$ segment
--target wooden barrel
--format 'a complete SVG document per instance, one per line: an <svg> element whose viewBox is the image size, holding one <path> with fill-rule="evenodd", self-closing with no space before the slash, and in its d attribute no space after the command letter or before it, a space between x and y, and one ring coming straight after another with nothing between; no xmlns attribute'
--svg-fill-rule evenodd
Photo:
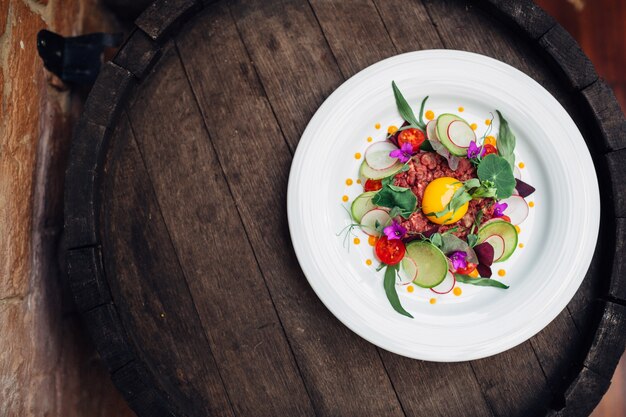
<svg viewBox="0 0 626 417"><path fill-rule="evenodd" d="M612 93L570 35L530 1L394 0L250 0L211 2L188 0L158 0L137 19L135 29L112 62L107 63L91 93L74 140L67 177L66 222L68 274L77 305L114 381L139 416L491 416L588 415L607 389L626 337L626 264L623 257L626 228L626 122ZM291 160L302 131L320 104L343 81L370 64L399 53L430 48L447 48L478 52L506 62L536 79L562 103L583 133L598 172L602 197L601 230L593 262L581 287L565 310L546 328L530 340L497 356L465 363L433 363L408 359L377 348L349 331L320 302L302 274L292 248L286 218L286 188Z"/></svg>

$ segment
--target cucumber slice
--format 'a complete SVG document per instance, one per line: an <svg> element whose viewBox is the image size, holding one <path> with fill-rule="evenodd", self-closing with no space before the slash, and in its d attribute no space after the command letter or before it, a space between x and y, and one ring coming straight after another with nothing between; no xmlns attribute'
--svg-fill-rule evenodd
<svg viewBox="0 0 626 417"><path fill-rule="evenodd" d="M441 115L437 118L436 131L438 139L452 155L459 156L467 156L467 147L457 146L450 138L450 133L461 135L461 133L466 131L462 124L457 123L451 133L449 128L453 122L461 122L468 127L475 140L475 134L467 122L459 116L450 113L446 113ZM462 141L460 137L456 139L463 145L467 142L467 146L469 146L469 141L467 137L463 137Z"/></svg>
<svg viewBox="0 0 626 417"><path fill-rule="evenodd" d="M401 260L401 267L398 275L400 279L400 284L405 285L410 284L417 277L418 271L417 265L414 260L406 256Z"/></svg>
<svg viewBox="0 0 626 417"><path fill-rule="evenodd" d="M368 165L366 161L363 161L360 168L360 174L362 177L375 180L385 178L400 172L404 164L399 162L388 168L383 170L376 170L372 168Z"/></svg>
<svg viewBox="0 0 626 417"><path fill-rule="evenodd" d="M494 248L494 262L501 262L507 260L513 253L517 247L518 239L518 235L514 225L504 220L493 220L481 226L478 232L478 244L488 241ZM497 256L500 251L502 252L500 256ZM502 249L500 249L500 245L503 245Z"/></svg>
<svg viewBox="0 0 626 417"><path fill-rule="evenodd" d="M424 288L432 288L438 285L445 279L448 272L448 260L441 250L429 242L421 241L413 241L406 246L406 252L405 256L411 259L417 266L417 274L413 281L414 284Z"/></svg>
<svg viewBox="0 0 626 417"><path fill-rule="evenodd" d="M354 200L351 206L351 213L352 217L355 222L360 223L362 218L364 214L373 209L377 206L371 202L372 198L377 192L375 191L369 191L361 194Z"/></svg>
<svg viewBox="0 0 626 417"><path fill-rule="evenodd" d="M381 236L383 232L383 228L391 223L391 218L388 213L388 212L382 209L376 208L369 211L362 216L361 223L361 229L367 234L371 236Z"/></svg>

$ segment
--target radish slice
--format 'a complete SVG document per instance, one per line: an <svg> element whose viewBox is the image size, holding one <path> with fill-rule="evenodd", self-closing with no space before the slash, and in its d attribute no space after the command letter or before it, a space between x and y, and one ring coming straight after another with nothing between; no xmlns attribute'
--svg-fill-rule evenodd
<svg viewBox="0 0 626 417"><path fill-rule="evenodd" d="M476 137L475 133L468 124L461 120L455 120L450 123L447 129L448 138L454 145L460 148L467 148L470 146L470 142L476 141Z"/></svg>
<svg viewBox="0 0 626 417"><path fill-rule="evenodd" d="M376 142L368 147L365 152L365 160L370 167L375 170L384 170L389 168L399 161L397 158L393 158L389 156L390 152L398 149L393 143L385 141L381 142Z"/></svg>
<svg viewBox="0 0 626 417"><path fill-rule="evenodd" d="M518 225L524 221L527 217L529 213L529 208L524 198L518 195L514 195L506 199L499 201L502 203L506 203L507 207L503 213L509 217L513 225Z"/></svg>
<svg viewBox="0 0 626 417"><path fill-rule="evenodd" d="M441 283L435 287L430 289L435 293L442 295L448 293L452 291L456 284L456 279L454 274L450 271L448 271L447 275Z"/></svg>
<svg viewBox="0 0 626 417"><path fill-rule="evenodd" d="M408 285L416 278L418 273L418 269L417 265L414 260L410 258L405 256L402 260L401 264L401 268L399 270L398 276L400 280L400 285Z"/></svg>
<svg viewBox="0 0 626 417"><path fill-rule="evenodd" d="M426 133L427 139L432 141L435 140L435 141L439 141L436 131L436 119L428 122L426 126Z"/></svg>
<svg viewBox="0 0 626 417"><path fill-rule="evenodd" d="M497 235L492 235L487 238L484 242L489 243L494 249L494 257L493 262L497 262L501 258L504 253L505 248L505 244L504 240L501 236Z"/></svg>
<svg viewBox="0 0 626 417"><path fill-rule="evenodd" d="M382 235L383 228L387 225L391 223L391 218L388 213L388 212L382 209L377 208L371 210L364 214L361 220L361 227L364 232L369 235L377 237Z"/></svg>
<svg viewBox="0 0 626 417"><path fill-rule="evenodd" d="M521 171L516 165L513 170L514 178L517 179L521 180L522 176Z"/></svg>

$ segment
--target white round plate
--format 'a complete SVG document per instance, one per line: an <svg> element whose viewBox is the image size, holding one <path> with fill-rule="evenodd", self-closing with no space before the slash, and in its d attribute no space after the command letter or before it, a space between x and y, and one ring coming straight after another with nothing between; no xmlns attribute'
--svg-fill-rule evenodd
<svg viewBox="0 0 626 417"><path fill-rule="evenodd" d="M466 361L497 354L524 342L549 324L565 307L581 284L594 252L599 226L600 206L597 179L591 158L582 136L566 111L540 84L511 66L484 56L460 51L430 50L398 55L370 66L348 80L323 103L304 132L293 161L288 188L288 217L292 239L300 265L317 295L335 316L358 335L387 350L412 358L433 361ZM508 290L459 284L463 294L436 295L429 290L416 287L410 294L405 287L397 286L401 303L415 318L411 319L394 312L383 291L383 273L374 271L378 264L365 235L357 231L361 244L344 245L344 237L336 235L351 222L342 198L346 194L351 202L363 189L356 181L361 160L354 156L365 151L370 136L375 141L384 140L387 126L401 124L391 87L393 79L417 114L422 97L429 96L427 108L438 114L466 109L460 114L470 123L476 123L479 138L487 127L485 121L497 109L503 113L517 138L516 161L523 162L522 179L538 189L528 200L535 203L528 218L521 225L520 240L524 245L506 262L494 265L494 277L511 286ZM503 278L497 275L499 268L507 272ZM356 182L350 186L345 182L349 178ZM366 263L367 258L374 262L370 267ZM493 127L497 135L497 117Z"/></svg>

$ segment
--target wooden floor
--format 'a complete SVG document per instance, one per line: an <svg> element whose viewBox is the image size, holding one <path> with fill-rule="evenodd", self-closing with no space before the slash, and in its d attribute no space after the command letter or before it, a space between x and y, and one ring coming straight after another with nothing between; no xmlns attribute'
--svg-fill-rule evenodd
<svg viewBox="0 0 626 417"><path fill-rule="evenodd" d="M597 71L613 88L623 110L626 109L626 40L626 31L623 26L626 21L626 0L534 0L542 7L553 16L575 37L595 65ZM622 359L614 375L610 389L595 410L591 417L609 417L626 416L626 354Z"/></svg>

